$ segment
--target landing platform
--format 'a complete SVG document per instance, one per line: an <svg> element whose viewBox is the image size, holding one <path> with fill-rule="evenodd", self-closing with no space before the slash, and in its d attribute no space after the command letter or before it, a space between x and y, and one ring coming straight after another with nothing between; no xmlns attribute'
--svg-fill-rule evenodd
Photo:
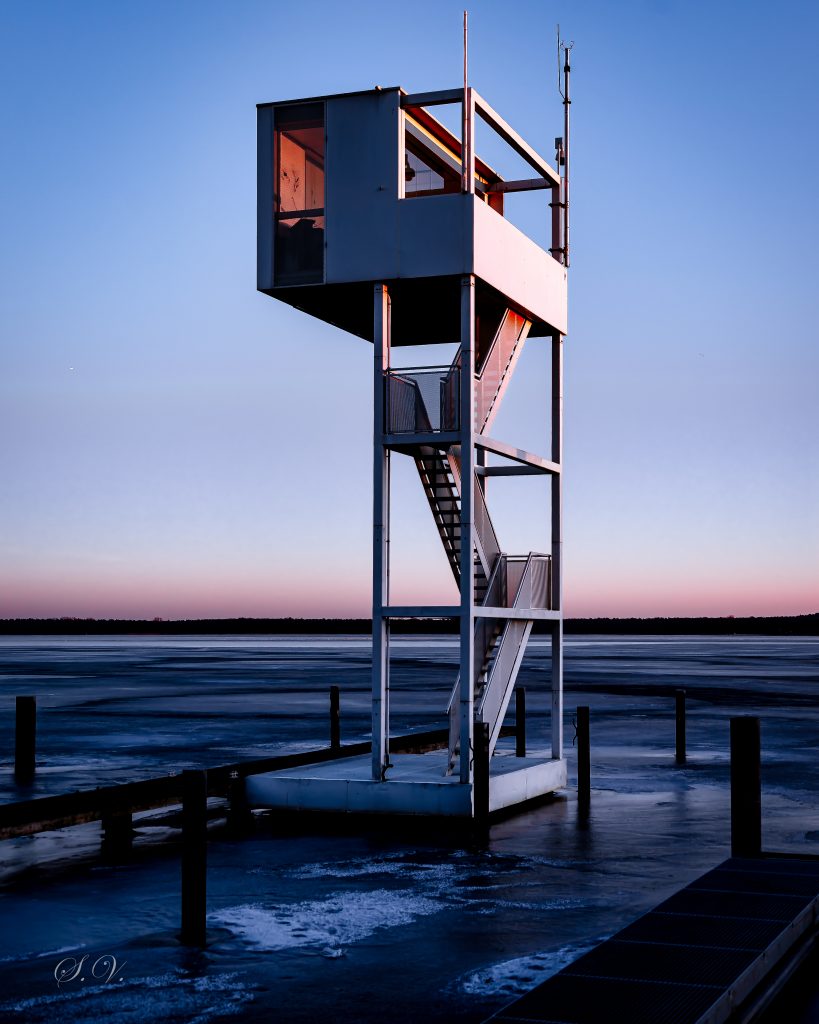
<svg viewBox="0 0 819 1024"><path fill-rule="evenodd" d="M251 806L303 810L362 813L436 815L472 818L473 814L473 785L461 784L457 774L445 777L446 749L420 754L392 754L386 782L375 782L370 778L371 764L369 754L246 777L247 798ZM491 758L489 806L490 813L543 796L567 786L566 760L555 760L533 752L530 756L519 758L512 754L500 753Z"/></svg>

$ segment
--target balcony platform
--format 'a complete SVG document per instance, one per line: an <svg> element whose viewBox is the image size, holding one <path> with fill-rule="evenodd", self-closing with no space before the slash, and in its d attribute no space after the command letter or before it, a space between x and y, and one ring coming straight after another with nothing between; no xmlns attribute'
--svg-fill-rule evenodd
<svg viewBox="0 0 819 1024"><path fill-rule="evenodd" d="M258 807L348 813L398 814L472 818L473 814L473 785L460 783L458 775L444 776L447 750L437 750L422 754L393 754L386 782L375 782L370 778L371 760L369 754L246 777L247 797L251 806ZM521 759L510 753L499 752L491 758L489 807L490 813L535 799L565 787L567 782L566 761L535 752Z"/></svg>

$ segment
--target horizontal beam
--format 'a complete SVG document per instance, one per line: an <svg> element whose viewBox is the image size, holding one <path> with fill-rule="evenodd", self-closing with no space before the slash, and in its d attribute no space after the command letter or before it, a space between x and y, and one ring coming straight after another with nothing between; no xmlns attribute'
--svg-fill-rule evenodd
<svg viewBox="0 0 819 1024"><path fill-rule="evenodd" d="M473 92L476 113L499 135L532 167L552 184L561 185L560 175L495 111L474 89Z"/></svg>
<svg viewBox="0 0 819 1024"><path fill-rule="evenodd" d="M554 187L552 182L542 177L537 178L509 180L496 182L492 184L488 187L487 191L491 193L506 193L519 192L550 188Z"/></svg>
<svg viewBox="0 0 819 1024"><path fill-rule="evenodd" d="M544 471L539 467L524 465L517 465L515 466L476 466L475 471L476 475L482 477L511 476L520 476L541 475Z"/></svg>
<svg viewBox="0 0 819 1024"><path fill-rule="evenodd" d="M278 221L305 218L312 218L324 216L325 212L324 208L312 208L308 209L304 209L284 211L278 211L274 212L274 220Z"/></svg>
<svg viewBox="0 0 819 1024"><path fill-rule="evenodd" d="M401 451L404 447L410 449L420 445L436 447L444 449L460 443L461 439L460 433L451 431L441 431L437 432L385 434L383 440L384 446Z"/></svg>
<svg viewBox="0 0 819 1024"><path fill-rule="evenodd" d="M462 102L463 98L463 89L455 89L441 90L422 93L409 94L401 98L401 108L414 107L427 107Z"/></svg>
<svg viewBox="0 0 819 1024"><path fill-rule="evenodd" d="M549 620L554 621L559 621L562 613L558 610L535 609L526 608L478 606L473 609L475 617L537 621Z"/></svg>
<svg viewBox="0 0 819 1024"><path fill-rule="evenodd" d="M386 606L381 609L382 615L388 618L458 618L461 613L461 606L439 606Z"/></svg>
<svg viewBox="0 0 819 1024"><path fill-rule="evenodd" d="M560 473L560 465L523 450L478 433L472 436L475 447L528 466L534 467L541 472L555 475Z"/></svg>

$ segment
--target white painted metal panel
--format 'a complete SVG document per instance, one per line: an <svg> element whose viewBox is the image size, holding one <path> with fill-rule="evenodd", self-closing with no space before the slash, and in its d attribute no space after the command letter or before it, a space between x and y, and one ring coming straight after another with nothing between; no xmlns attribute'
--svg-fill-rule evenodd
<svg viewBox="0 0 819 1024"><path fill-rule="evenodd" d="M325 188L326 232L325 279L327 283L386 280L398 277L398 212L399 156L403 150L400 137L400 94L395 90L328 99L326 105L326 169Z"/></svg>
<svg viewBox="0 0 819 1024"><path fill-rule="evenodd" d="M404 278L461 275L471 273L472 251L472 224L469 208L472 198L461 193L403 199L399 204L400 255L399 276Z"/></svg>
<svg viewBox="0 0 819 1024"><path fill-rule="evenodd" d="M472 813L472 786L461 784L456 776L444 777L442 769L447 752L441 751L423 755L392 755L393 766L385 783L374 782L370 777L370 756L366 755L257 775L249 776L246 781L248 799L253 806L307 810L387 814L412 814L469 817ZM538 797L565 787L567 779L565 760L550 760L535 756L524 758L499 756L492 759L492 773L490 779L490 809L495 810Z"/></svg>
<svg viewBox="0 0 819 1024"><path fill-rule="evenodd" d="M563 334L567 333L567 270L507 220L477 198L463 197L474 204L474 274L511 299L513 303L536 319L542 320Z"/></svg>
<svg viewBox="0 0 819 1024"><path fill-rule="evenodd" d="M534 763L528 757L522 770L490 776L490 812L492 812L537 798L564 788L567 784L567 765L565 759L539 761Z"/></svg>

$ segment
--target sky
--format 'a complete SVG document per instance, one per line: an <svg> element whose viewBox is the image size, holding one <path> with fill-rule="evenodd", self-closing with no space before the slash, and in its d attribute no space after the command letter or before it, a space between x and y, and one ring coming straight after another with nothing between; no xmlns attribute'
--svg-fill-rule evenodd
<svg viewBox="0 0 819 1024"><path fill-rule="evenodd" d="M441 0L406 5L356 2L4 2L0 20L0 616L92 616L96 617L367 616L371 602L371 346L255 291L255 103L395 84L419 92L460 85L462 4ZM565 614L575 616L799 614L819 610L819 348L817 344L818 8L814 3L668 0L576 3L481 0L470 5L470 82L546 157L563 126L555 81L554 28L559 20L573 49L572 259L565 371ZM412 463L394 458L393 601L449 602L454 586ZM523 552L546 545L548 508L543 481L496 480L490 497L505 550ZM531 341L492 434L515 444L537 446L545 349Z"/></svg>

